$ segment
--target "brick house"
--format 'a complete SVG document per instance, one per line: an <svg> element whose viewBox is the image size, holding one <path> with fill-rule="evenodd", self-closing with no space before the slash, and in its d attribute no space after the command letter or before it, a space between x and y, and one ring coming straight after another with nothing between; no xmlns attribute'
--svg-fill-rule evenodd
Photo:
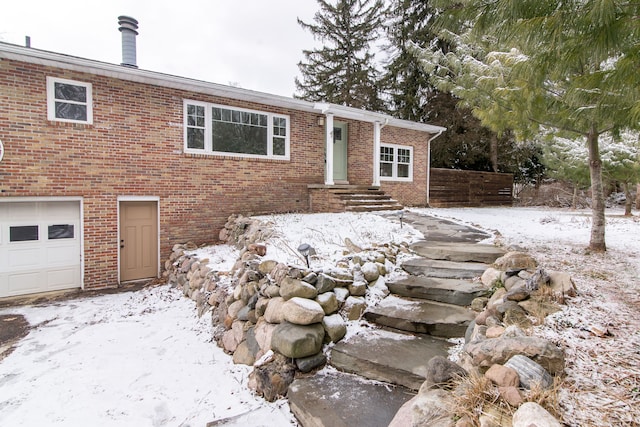
<svg viewBox="0 0 640 427"><path fill-rule="evenodd" d="M0 180L0 297L63 289L113 287L122 282L160 276L162 263L176 242L214 242L229 215L341 210L339 189L376 189L405 205L427 205L429 142L445 128L395 119L386 115L330 104L320 104L138 69L133 62L117 65L9 44L0 43Z"/></svg>

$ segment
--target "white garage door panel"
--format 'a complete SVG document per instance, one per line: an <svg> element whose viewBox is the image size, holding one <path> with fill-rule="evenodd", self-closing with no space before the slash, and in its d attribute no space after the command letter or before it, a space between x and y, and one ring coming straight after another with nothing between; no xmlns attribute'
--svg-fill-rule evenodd
<svg viewBox="0 0 640 427"><path fill-rule="evenodd" d="M14 201L6 202L0 201L0 297L81 287L81 221L79 201L49 201L27 202ZM10 228L25 226L38 226L38 240L11 242Z"/></svg>
<svg viewBox="0 0 640 427"><path fill-rule="evenodd" d="M72 240L71 244L63 245L57 245L46 248L46 255L47 265L51 267L59 265L71 265L73 266L78 265L80 258L80 252L78 242Z"/></svg>
<svg viewBox="0 0 640 427"><path fill-rule="evenodd" d="M8 275L8 283L7 296L14 296L28 293L41 292L40 289L43 281L41 272L28 272L26 273L14 273Z"/></svg>
<svg viewBox="0 0 640 427"><path fill-rule="evenodd" d="M38 267L42 262L42 249L35 247L37 248L8 249L8 266L9 270L15 270L32 267Z"/></svg>
<svg viewBox="0 0 640 427"><path fill-rule="evenodd" d="M58 290L76 287L77 279L80 273L80 268L65 268L67 269L49 270L46 271L47 278L46 280L48 284L49 290Z"/></svg>

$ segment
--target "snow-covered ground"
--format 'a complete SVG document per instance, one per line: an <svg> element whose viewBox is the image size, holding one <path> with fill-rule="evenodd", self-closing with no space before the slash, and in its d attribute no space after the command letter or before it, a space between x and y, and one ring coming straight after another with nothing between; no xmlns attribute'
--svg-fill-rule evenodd
<svg viewBox="0 0 640 427"><path fill-rule="evenodd" d="M285 401L269 404L251 394L246 385L250 368L236 365L211 341L208 315L198 320L194 304L168 285L133 292L70 300L42 305L0 309L0 314L23 314L34 327L11 354L0 362L0 426L202 426L209 422L258 409L260 423L276 427L296 424ZM421 209L415 211L455 219L496 233L496 243L522 248L532 254L543 267L572 273L581 295L571 300L563 312L551 317L539 332L566 348L568 375L560 398L569 425L618 425L640 419L640 263L640 222L637 217L624 218L621 211L609 211L607 226L607 254L589 254L584 251L589 239L590 221L589 212L527 208ZM330 265L342 256L345 238L362 247L389 242L410 242L421 236L406 224L401 228L397 217L387 219L371 214L291 214L262 217L271 223L277 232L268 243L267 257L302 265L295 249L301 243L312 243L317 253L312 259L312 267ZM226 245L199 250L218 271L229 271L238 253ZM601 337L589 332L594 325L609 332Z"/></svg>

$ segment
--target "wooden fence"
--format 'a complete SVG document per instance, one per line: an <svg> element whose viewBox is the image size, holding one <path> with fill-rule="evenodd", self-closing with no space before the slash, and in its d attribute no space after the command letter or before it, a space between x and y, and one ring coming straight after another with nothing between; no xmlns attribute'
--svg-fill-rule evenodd
<svg viewBox="0 0 640 427"><path fill-rule="evenodd" d="M429 205L435 207L494 206L510 206L512 202L513 174L431 168L430 178Z"/></svg>

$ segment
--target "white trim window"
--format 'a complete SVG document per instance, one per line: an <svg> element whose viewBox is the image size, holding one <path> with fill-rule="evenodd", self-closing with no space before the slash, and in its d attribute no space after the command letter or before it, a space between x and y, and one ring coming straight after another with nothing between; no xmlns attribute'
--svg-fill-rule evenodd
<svg viewBox="0 0 640 427"><path fill-rule="evenodd" d="M244 157L270 158L288 160L290 155L290 129L289 116L228 106L184 100L184 149L186 153L222 155L230 155Z"/></svg>
<svg viewBox="0 0 640 427"><path fill-rule="evenodd" d="M381 144L380 149L380 179L383 180L406 181L412 181L413 163L413 147L407 146L402 146L385 144Z"/></svg>
<svg viewBox="0 0 640 427"><path fill-rule="evenodd" d="M65 122L91 124L93 123L92 98L92 84L88 83L52 77L47 77L47 100L48 120Z"/></svg>

